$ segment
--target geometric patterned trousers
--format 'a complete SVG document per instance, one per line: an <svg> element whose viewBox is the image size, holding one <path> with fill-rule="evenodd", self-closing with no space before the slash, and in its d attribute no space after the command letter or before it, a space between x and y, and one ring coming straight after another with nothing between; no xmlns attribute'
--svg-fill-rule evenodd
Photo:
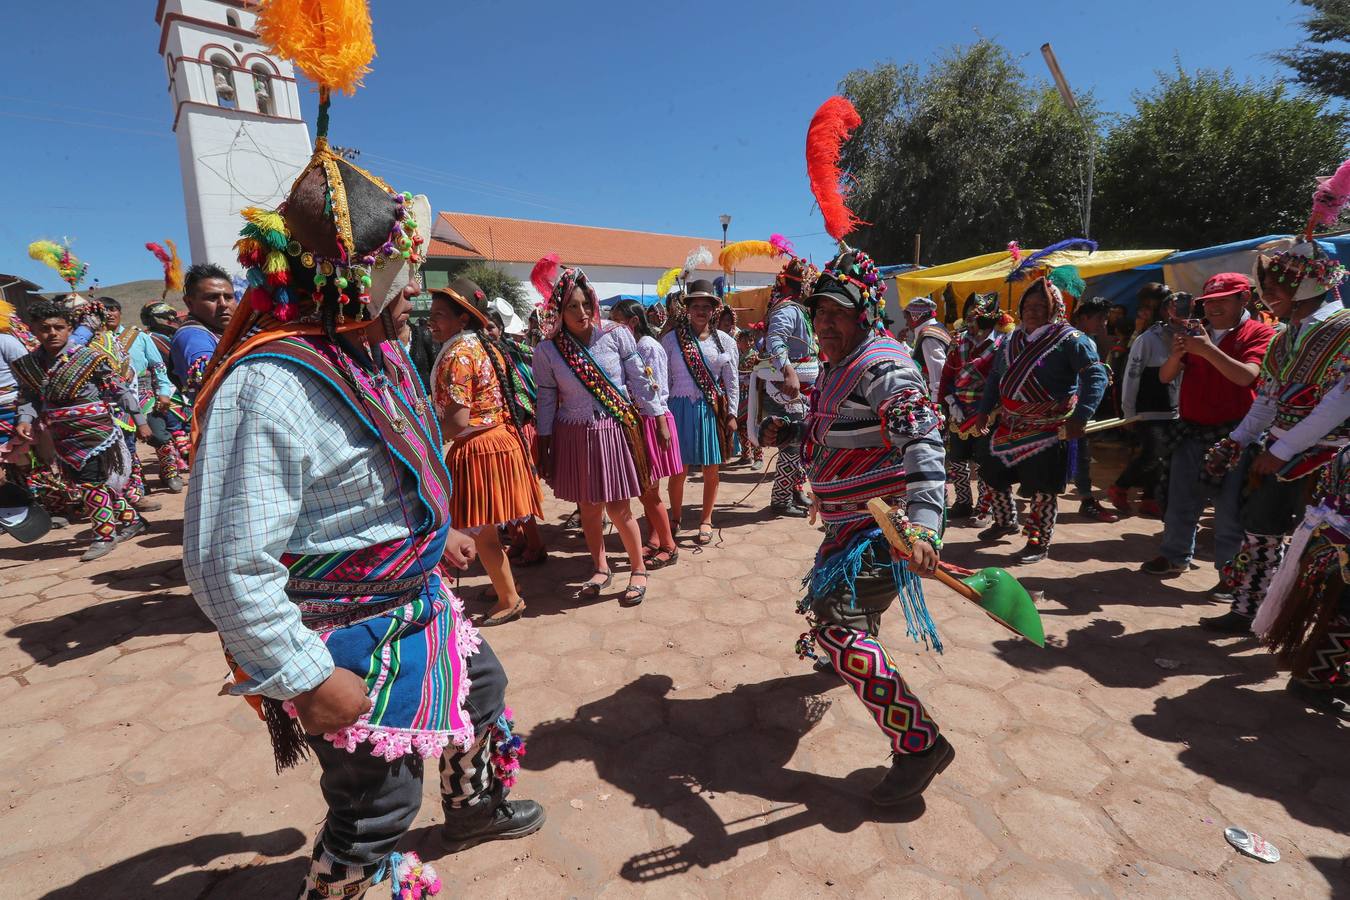
<svg viewBox="0 0 1350 900"><path fill-rule="evenodd" d="M793 503L795 492L803 490L806 480L806 470L801 458L801 450L799 445L781 447L778 452L771 495L771 504L779 507Z"/></svg>
<svg viewBox="0 0 1350 900"><path fill-rule="evenodd" d="M937 737L938 727L914 693L910 690L884 647L876 637L846 625L826 624L812 629L817 645L828 654L836 672L850 685L889 739L895 753L904 754L920 752L928 749Z"/></svg>
<svg viewBox="0 0 1350 900"><path fill-rule="evenodd" d="M1246 532L1237 556L1224 568L1224 574L1233 586L1232 611L1249 619L1254 618L1281 563L1285 550L1285 536L1281 534L1267 535Z"/></svg>

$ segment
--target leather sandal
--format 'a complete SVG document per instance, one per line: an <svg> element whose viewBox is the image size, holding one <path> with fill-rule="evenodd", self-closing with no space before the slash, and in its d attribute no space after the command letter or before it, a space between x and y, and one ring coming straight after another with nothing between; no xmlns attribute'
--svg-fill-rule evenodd
<svg viewBox="0 0 1350 900"><path fill-rule="evenodd" d="M620 600L620 606L630 607L640 605L646 597L647 585L639 586L632 584L632 580L638 577L642 577L649 582L649 575L645 572L633 573L630 576L630 583Z"/></svg>
<svg viewBox="0 0 1350 900"><path fill-rule="evenodd" d="M612 583L613 577L612 571L606 571L596 570L591 578L603 575L605 577L603 582L599 582L589 581L580 588L576 593L577 599L597 599L602 591Z"/></svg>
<svg viewBox="0 0 1350 900"><path fill-rule="evenodd" d="M643 545L641 554L644 561L650 561L651 558L663 550L659 542L654 544L648 543Z"/></svg>
<svg viewBox="0 0 1350 900"><path fill-rule="evenodd" d="M522 616L525 609L525 604L523 599L509 610L496 616L481 618L477 623L476 627L481 628L493 627L503 625L516 620Z"/></svg>
<svg viewBox="0 0 1350 900"><path fill-rule="evenodd" d="M679 558L679 551L678 547L673 547L669 548L661 548L650 557L644 558L649 571L668 567L675 564Z"/></svg>
<svg viewBox="0 0 1350 900"><path fill-rule="evenodd" d="M713 539L713 529L710 523L702 523L699 527L697 535L695 539L696 545L705 546L711 543Z"/></svg>

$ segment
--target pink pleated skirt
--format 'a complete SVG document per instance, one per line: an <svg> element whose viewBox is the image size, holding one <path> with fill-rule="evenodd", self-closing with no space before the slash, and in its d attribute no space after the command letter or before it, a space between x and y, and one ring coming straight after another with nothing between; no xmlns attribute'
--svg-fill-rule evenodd
<svg viewBox="0 0 1350 900"><path fill-rule="evenodd" d="M612 502L640 496L641 492L637 471L622 428L615 420L606 417L585 423L556 422L552 438L553 474L550 484L556 497L565 501L592 503Z"/></svg>
<svg viewBox="0 0 1350 900"><path fill-rule="evenodd" d="M658 417L642 417L644 437L651 473L651 477L653 481L669 477L683 472L685 467L682 458L674 416L668 411L664 416L667 422L668 432L670 436L670 447L662 449L657 428Z"/></svg>

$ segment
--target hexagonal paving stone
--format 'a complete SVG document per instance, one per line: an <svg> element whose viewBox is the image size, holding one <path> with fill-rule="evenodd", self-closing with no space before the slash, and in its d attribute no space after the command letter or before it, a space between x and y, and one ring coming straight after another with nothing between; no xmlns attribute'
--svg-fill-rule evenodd
<svg viewBox="0 0 1350 900"><path fill-rule="evenodd" d="M944 683L936 686L922 700L941 728L968 734L991 735L1003 729L1013 715L1005 701L997 695L962 684Z"/></svg>
<svg viewBox="0 0 1350 900"><path fill-rule="evenodd" d="M1075 692L1033 682L1022 682L1005 689L1002 694L1013 706L1022 718L1055 730L1072 734L1081 734L1090 726L1101 722L1103 718L1100 713Z"/></svg>
<svg viewBox="0 0 1350 900"><path fill-rule="evenodd" d="M1232 851L1223 840L1223 827L1215 810L1190 798L1172 792L1141 785L1127 784L1115 788L1103 803L1103 808L1120 829L1150 857L1180 869L1216 872L1231 858Z"/></svg>
<svg viewBox="0 0 1350 900"><path fill-rule="evenodd" d="M924 797L925 810L920 818L904 826L905 839L912 850L914 857L927 867L965 883L975 883L983 871L1000 857L1000 851L979 828L967 808L954 800L929 792Z"/></svg>
<svg viewBox="0 0 1350 900"><path fill-rule="evenodd" d="M1078 796L1085 796L1112 774L1111 770L1088 744L1076 737L1040 729L1023 731L1010 736L998 746L1031 782L1040 787L1068 793Z"/></svg>
<svg viewBox="0 0 1350 900"><path fill-rule="evenodd" d="M1117 841L1096 818L1091 804L1069 799L1029 787L1021 787L995 802L995 811L1009 830L1011 839L1028 855L1046 861L1069 861L1098 872L1111 861L1117 851Z"/></svg>
<svg viewBox="0 0 1350 900"><path fill-rule="evenodd" d="M1080 881L1061 872L1035 866L1017 864L994 879L988 887L988 895L995 900L1025 900L1032 897L1038 900L1077 900L1094 892Z"/></svg>
<svg viewBox="0 0 1350 900"><path fill-rule="evenodd" d="M674 640L677 648L683 652L706 660L716 658L732 652L736 649L739 642L739 636L736 631L728 627L701 620L683 626L674 632Z"/></svg>

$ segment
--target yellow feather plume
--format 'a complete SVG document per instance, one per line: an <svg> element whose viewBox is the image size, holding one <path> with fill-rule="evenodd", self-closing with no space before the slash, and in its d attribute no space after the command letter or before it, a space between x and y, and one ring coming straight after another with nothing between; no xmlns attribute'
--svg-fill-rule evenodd
<svg viewBox="0 0 1350 900"><path fill-rule="evenodd" d="M0 298L0 333L7 333L10 331L12 319L16 313L16 309L13 305Z"/></svg>
<svg viewBox="0 0 1350 900"><path fill-rule="evenodd" d="M318 85L321 92L338 91L351 95L361 85L375 52L369 8L365 0L264 0L257 19L258 32L277 54L290 59L304 74Z"/></svg>
<svg viewBox="0 0 1350 900"><path fill-rule="evenodd" d="M165 239L164 244L168 247L171 259L166 275L166 291L181 292L184 288L184 274L182 262L174 241L170 239Z"/></svg>
<svg viewBox="0 0 1350 900"><path fill-rule="evenodd" d="M278 211L254 207L249 207L241 210L241 216L246 220L261 229L270 231L285 232L286 228L285 221Z"/></svg>
<svg viewBox="0 0 1350 900"><path fill-rule="evenodd" d="M674 286L682 271L682 268L677 266L666 271L657 282L656 289L657 296L664 299L669 293Z"/></svg>
<svg viewBox="0 0 1350 900"><path fill-rule="evenodd" d="M739 263L746 259L756 257L772 257L778 255L779 251L777 247L768 241L756 240L746 240L729 244L722 249L718 258L718 262L726 273L730 274Z"/></svg>

